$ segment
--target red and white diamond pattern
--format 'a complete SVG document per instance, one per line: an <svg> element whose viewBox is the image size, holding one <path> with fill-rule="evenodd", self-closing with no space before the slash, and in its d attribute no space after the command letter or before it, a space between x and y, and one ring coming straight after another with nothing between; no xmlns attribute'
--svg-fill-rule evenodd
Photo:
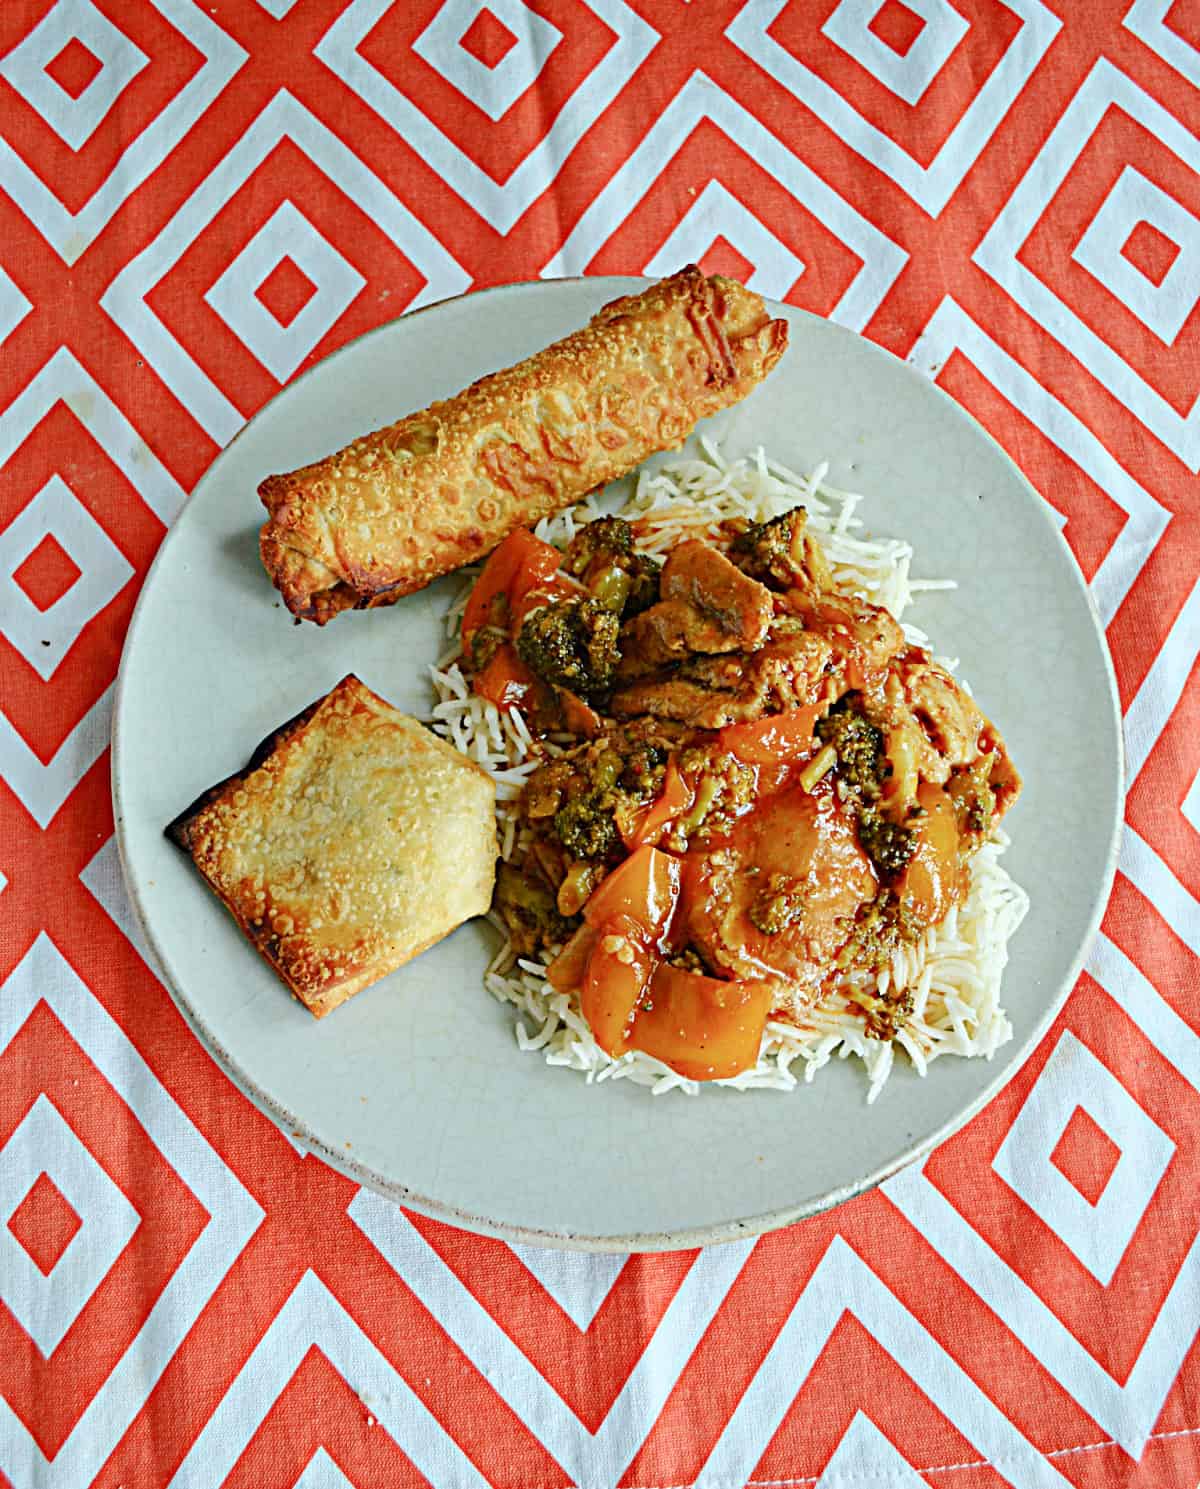
<svg viewBox="0 0 1200 1489"><path fill-rule="evenodd" d="M0 1411L3 1470L16 1483L71 1486L89 1483L143 1404L200 1311L262 1220L263 1210L178 1106L126 1035L49 938L41 933L0 988L0 1064L12 1063L5 1075L4 1148L0 1160L0 1208L9 1212L2 1291L7 1354ZM20 1266L10 1220L42 1171L82 1222L78 1232L44 1277L28 1253ZM133 1249L139 1231L178 1249L167 1267L149 1268ZM153 1209L181 1205L181 1195L195 1212L194 1234L184 1236ZM102 1126L120 1132L121 1159L94 1151ZM40 1353L41 1369L22 1373L21 1356L28 1344ZM151 1279L162 1272L155 1297L139 1296L137 1284ZM41 1079L58 1089L38 1092L30 1102L26 1093ZM17 1047L31 1040L39 1051L37 1064ZM153 1154L153 1166L138 1163L142 1144ZM78 1062L87 1076L63 1077ZM56 1411L41 1414L53 1394ZM129 1318L135 1296L141 1316Z"/></svg>
<svg viewBox="0 0 1200 1489"><path fill-rule="evenodd" d="M468 2L394 7L386 0L353 0L316 46L314 54L426 160L435 172L499 232L507 232L536 198L553 183L560 165L628 85L661 37L625 0L588 0L561 8L565 24L561 30L520 0L498 0L489 8ZM478 111L497 124L518 105L539 104L534 88L557 48L561 58L572 22L581 47L586 32L597 28L615 38L567 95L552 120L517 120L496 165L472 155L478 136L464 130L463 110ZM393 80L362 47L384 23L412 25L415 13L431 11L430 24L408 43L412 55L437 72L452 91L448 111L434 105L416 69L407 67ZM516 39L513 47L489 68L462 45L476 16L486 11Z"/></svg>
<svg viewBox="0 0 1200 1489"><path fill-rule="evenodd" d="M1141 338L1124 317L1112 318L1113 301L1171 349L1200 298L1196 215L1130 164L1100 201L1081 202L1080 193L1097 186L1093 169L1090 182L1074 181L1090 155L1099 153L1097 138L1104 130L1117 137L1110 146L1134 154L1164 180L1178 179L1194 191L1200 167L1200 142L1170 112L1103 58L1077 91L1029 171L988 230L974 260L1102 381L1192 470L1200 469L1200 414L1194 410L1197 387L1176 386L1197 367L1193 359L1168 357L1151 373ZM1127 272L1115 272L1133 231L1143 221L1156 230L1178 251L1178 269L1158 284L1126 258ZM1054 210L1070 201L1075 224L1080 207L1090 208L1093 226L1112 234L1101 245L1086 231L1069 255L1109 292L1107 298L1090 294L1062 257L1070 239L1066 223L1053 226Z"/></svg>
<svg viewBox="0 0 1200 1489"><path fill-rule="evenodd" d="M476 0L447 0L413 44L413 51L446 79L469 102L482 109L492 122L498 122L537 80L555 48L563 41L563 33L518 0L495 0L490 8ZM492 63L474 54L464 41L484 15L490 17L511 40Z"/></svg>
<svg viewBox="0 0 1200 1489"><path fill-rule="evenodd" d="M9 1139L0 1158L0 1210L6 1211L4 1231L0 1231L0 1298L46 1359L50 1358L136 1230L140 1217L46 1096L40 1095ZM44 1267L12 1229L15 1214L30 1198L43 1175L77 1219L80 1227L60 1254Z"/></svg>
<svg viewBox="0 0 1200 1489"><path fill-rule="evenodd" d="M1062 24L1050 8L1034 0L1014 0L1004 7L1009 16L988 16L986 6L973 27L948 0L925 0L894 7L921 24L909 46L878 34L883 13L894 8L867 0L845 0L831 8L798 6L787 0L768 0L739 9L725 35L839 136L931 215L939 214L1018 100ZM940 80L948 97L929 110L933 131L912 114ZM978 59L962 57L956 67L954 53L978 45ZM823 24L815 25L817 10L829 12ZM879 89L887 91L881 110ZM859 66L846 68L846 57Z"/></svg>
<svg viewBox="0 0 1200 1489"><path fill-rule="evenodd" d="M1102 1284L1107 1287L1175 1151L1175 1145L1108 1069L1067 1029L1052 1050L1049 1060L992 1160L992 1168ZM1057 1166L1056 1153L1078 1111L1092 1117L1092 1127L1107 1138L1118 1154L1114 1169L1103 1177L1097 1193L1082 1191L1078 1180Z"/></svg>
<svg viewBox="0 0 1200 1489"><path fill-rule="evenodd" d="M51 6L9 5L0 21L0 44L7 48L0 75L13 91L4 109L9 124L0 140L0 166L7 194L68 266L76 262L137 188L156 172L215 103L248 55L192 0L159 0L152 6L98 8L88 0L58 0ZM46 70L72 45L99 66L92 80L76 97ZM158 54L149 57L130 33L130 10L149 10ZM201 62L179 86L171 87L164 75L177 73L177 56L186 51ZM148 84L135 101L132 88L140 74Z"/></svg>
<svg viewBox="0 0 1200 1489"><path fill-rule="evenodd" d="M285 382L339 318L367 282L286 198L204 295L208 304L280 383ZM273 275L288 263L312 286L312 293L292 316L277 313L262 300L262 290Z"/></svg>
<svg viewBox="0 0 1200 1489"><path fill-rule="evenodd" d="M699 248L701 258L722 236L749 261L748 280L763 274L784 290L777 266L784 255L794 258L775 234L722 184L721 176L756 166L786 193L787 217L823 234L845 280L839 296L819 305L826 314L857 330L866 324L905 265L907 254L849 203L813 169L792 154L773 134L699 69L692 73L608 184L583 213L556 253L541 271L543 278L599 270L599 261L616 236L626 236L632 218L658 194L673 165L706 125L713 133L713 150L703 152L710 174L700 197L670 233L679 247ZM708 218L716 231L708 243L701 242ZM649 272L650 259L636 265L636 272ZM832 276L832 263L822 276L824 289ZM755 223L755 232L747 239L747 218ZM808 297L801 292L795 298L808 306Z"/></svg>
<svg viewBox="0 0 1200 1489"><path fill-rule="evenodd" d="M56 474L0 535L0 629L44 680L51 677L62 659L73 646L85 624L108 605L134 572L105 532ZM17 566L47 543L56 542L79 573L61 594L44 604L21 586Z"/></svg>
<svg viewBox="0 0 1200 1489"><path fill-rule="evenodd" d="M147 64L147 56L87 0L63 0L4 59L3 76L73 151L78 151L97 130L126 87ZM63 86L48 69L70 45L93 57L99 68L80 93Z"/></svg>
<svg viewBox="0 0 1200 1489"><path fill-rule="evenodd" d="M1192 1488L1200 1477L1200 1013L1200 380L1200 12L1179 0L405 0L11 0L0 16L0 1479L16 1486L515 1486L812 1485L822 1489L1001 1484ZM934 380L990 430L1045 494L1107 626L1125 718L1129 791L1119 876L1087 969L1047 1039L991 1107L920 1165L844 1208L784 1233L696 1254L588 1258L486 1241L397 1209L308 1157L229 1086L180 1021L141 944L121 884L106 785L112 684L131 605L168 523L215 454L283 383L348 339L406 310L491 282L567 273L668 272L690 258L863 332Z"/></svg>

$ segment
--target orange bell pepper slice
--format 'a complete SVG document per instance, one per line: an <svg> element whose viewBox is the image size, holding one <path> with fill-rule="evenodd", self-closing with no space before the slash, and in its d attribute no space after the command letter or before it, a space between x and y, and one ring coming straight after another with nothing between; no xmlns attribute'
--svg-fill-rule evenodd
<svg viewBox="0 0 1200 1489"><path fill-rule="evenodd" d="M508 535L489 556L472 590L463 614L462 633L465 641L476 630L492 621L494 600L501 594L506 596L510 616L521 598L556 573L562 558L558 550L536 538L526 529L518 528Z"/></svg>
<svg viewBox="0 0 1200 1489"><path fill-rule="evenodd" d="M625 846L630 849L645 845L656 845L671 822L690 808L694 801L694 792L679 770L673 755L668 761L662 791L637 818L625 839Z"/></svg>
<svg viewBox="0 0 1200 1489"><path fill-rule="evenodd" d="M637 1009L627 1046L655 1057L686 1078L701 1081L729 1078L755 1065L772 999L770 983L749 981L739 982L709 978L663 963L656 968Z"/></svg>
<svg viewBox="0 0 1200 1489"><path fill-rule="evenodd" d="M614 1059L627 1051L629 1030L638 1004L652 977L657 959L644 943L639 923L625 916L616 916L600 927L589 957L581 991L581 1010L599 1046Z"/></svg>
<svg viewBox="0 0 1200 1489"><path fill-rule="evenodd" d="M748 765L769 765L800 760L810 753L814 726L826 705L814 704L751 722L728 726L720 731L719 739L721 747Z"/></svg>
<svg viewBox="0 0 1200 1489"><path fill-rule="evenodd" d="M661 942L668 932L679 898L682 879L682 861L648 845L636 850L603 880L585 904L583 913L588 925L600 926L616 917L624 917L636 923L643 937L650 943Z"/></svg>
<svg viewBox="0 0 1200 1489"><path fill-rule="evenodd" d="M494 703L502 712L525 703L536 686L536 680L526 667L511 644L502 642L484 668L471 677L472 687L476 694Z"/></svg>

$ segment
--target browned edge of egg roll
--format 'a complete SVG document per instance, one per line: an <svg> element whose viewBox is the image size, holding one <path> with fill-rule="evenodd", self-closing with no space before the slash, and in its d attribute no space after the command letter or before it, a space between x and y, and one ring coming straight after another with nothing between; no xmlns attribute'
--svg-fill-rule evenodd
<svg viewBox="0 0 1200 1489"><path fill-rule="evenodd" d="M568 506L631 470L654 452L679 447L698 420L746 397L777 363L787 344L787 321L771 318L759 296L729 278L705 276L693 265L641 292L603 306L587 326L517 365L482 378L463 392L364 437L315 464L264 479L258 491L270 515L260 534L260 553L268 573L293 615L323 624L343 609L385 605L490 552L511 531Z"/></svg>

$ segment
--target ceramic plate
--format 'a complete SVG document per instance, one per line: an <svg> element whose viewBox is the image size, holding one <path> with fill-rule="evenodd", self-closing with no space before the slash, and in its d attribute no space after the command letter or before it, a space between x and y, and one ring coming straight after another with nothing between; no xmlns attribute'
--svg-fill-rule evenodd
<svg viewBox="0 0 1200 1489"><path fill-rule="evenodd" d="M376 330L333 355L279 394L212 465L166 538L142 592L124 650L114 724L113 787L119 842L130 894L166 980L192 1027L233 1079L264 1110L339 1170L410 1206L475 1230L542 1244L625 1250L692 1246L776 1227L848 1198L912 1160L967 1119L1009 1078L1052 1019L1076 976L1111 883L1121 799L1121 740L1110 662L1080 574L1046 505L995 443L957 405L910 368L843 328L786 307L792 342L778 369L747 401L700 426L734 455L758 444L800 471L828 458L832 483L864 492L868 527L914 541L919 575L957 577L960 588L922 597L912 617L952 656L1005 736L1027 784L1006 824L1014 842L1005 864L1032 895L1032 910L1014 940L1003 996L1016 1036L991 1062L945 1058L922 1081L902 1059L873 1107L858 1062L835 1062L797 1091L654 1096L628 1083L594 1085L518 1050L509 1013L482 990L481 972L497 941L487 923L471 923L319 1024L284 991L162 828L204 788L241 767L257 742L351 670L401 709L424 715L431 705L426 668L442 647L442 613L459 584L452 577L387 609L343 615L325 628L292 624L259 564L257 483L268 473L294 468L531 353L584 323L594 310L638 281L590 279L515 285L445 302Z"/></svg>

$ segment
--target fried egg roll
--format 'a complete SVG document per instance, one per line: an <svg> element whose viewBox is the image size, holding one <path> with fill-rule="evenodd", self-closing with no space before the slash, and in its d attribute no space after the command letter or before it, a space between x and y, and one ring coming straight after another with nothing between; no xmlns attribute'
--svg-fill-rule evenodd
<svg viewBox="0 0 1200 1489"><path fill-rule="evenodd" d="M269 476L258 489L269 516L259 539L263 564L293 615L323 624L342 610L387 604L490 552L510 531L570 505L634 468L651 454L680 445L698 420L744 398L771 370L787 346L787 323L770 317L760 297L734 281L688 267L642 292L605 305L586 327L513 367L485 377L458 395L357 440L339 452L290 473Z"/></svg>

